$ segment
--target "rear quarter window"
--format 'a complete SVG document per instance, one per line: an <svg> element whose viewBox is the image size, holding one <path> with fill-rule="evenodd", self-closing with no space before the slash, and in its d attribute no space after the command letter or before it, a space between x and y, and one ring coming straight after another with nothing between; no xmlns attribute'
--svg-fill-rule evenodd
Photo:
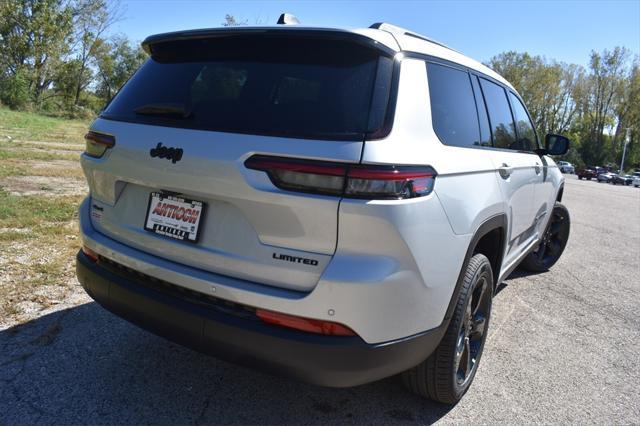
<svg viewBox="0 0 640 426"><path fill-rule="evenodd" d="M427 69L433 127L438 137L443 144L461 147L477 146L481 145L476 105L469 74L465 71L439 64L427 63Z"/></svg>

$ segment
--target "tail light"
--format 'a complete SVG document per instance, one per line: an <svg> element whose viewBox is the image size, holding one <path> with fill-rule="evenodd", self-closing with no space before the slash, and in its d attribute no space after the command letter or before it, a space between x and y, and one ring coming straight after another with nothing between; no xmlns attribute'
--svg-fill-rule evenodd
<svg viewBox="0 0 640 426"><path fill-rule="evenodd" d="M86 246L82 246L82 252L94 263L98 261L99 255L94 251L88 247Z"/></svg>
<svg viewBox="0 0 640 426"><path fill-rule="evenodd" d="M427 195L433 190L436 173L434 169L428 166L391 166L365 165L319 161L314 161L255 155L245 161L245 167L266 172L274 185L282 189L300 192L341 196L351 198L380 199L403 199L419 197Z"/></svg>
<svg viewBox="0 0 640 426"><path fill-rule="evenodd" d="M115 137L111 135L106 134L93 131L89 131L84 137L86 142L85 154L92 157L99 158L103 156L107 150L115 145Z"/></svg>
<svg viewBox="0 0 640 426"><path fill-rule="evenodd" d="M356 333L344 325L328 321L312 319L284 314L267 310L257 309L256 314L263 322L287 328L319 334L339 336L356 336Z"/></svg>

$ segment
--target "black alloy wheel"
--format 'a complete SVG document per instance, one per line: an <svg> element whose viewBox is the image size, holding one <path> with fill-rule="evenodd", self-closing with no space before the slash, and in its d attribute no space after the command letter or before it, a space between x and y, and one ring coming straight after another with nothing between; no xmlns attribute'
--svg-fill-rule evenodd
<svg viewBox="0 0 640 426"><path fill-rule="evenodd" d="M552 215L545 231L537 248L524 259L520 266L524 269L533 272L544 272L551 268L560 258L565 248L568 241L570 230L570 218L569 213L565 206L559 203L556 203L552 212Z"/></svg>
<svg viewBox="0 0 640 426"><path fill-rule="evenodd" d="M474 376L483 347L485 340L485 334L487 330L487 321L491 303L491 285L485 277L480 277L475 283L468 301L464 317L459 329L456 345L454 368L456 384L460 390L466 388L471 378Z"/></svg>
<svg viewBox="0 0 640 426"><path fill-rule="evenodd" d="M455 300L454 309L446 331L438 347L426 360L409 370L402 373L403 382L409 390L423 397L446 404L455 404L460 400L470 387L477 372L487 336L490 319L493 293L493 274L491 264L485 254L477 253L469 261L464 270L459 294Z"/></svg>

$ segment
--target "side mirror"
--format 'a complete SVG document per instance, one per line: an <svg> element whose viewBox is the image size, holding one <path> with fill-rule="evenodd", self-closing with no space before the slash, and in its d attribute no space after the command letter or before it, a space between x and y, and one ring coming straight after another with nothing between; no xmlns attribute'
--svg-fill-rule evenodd
<svg viewBox="0 0 640 426"><path fill-rule="evenodd" d="M545 137L545 148L546 154L551 155L564 155L568 151L570 142L569 139L561 135L553 134L547 134Z"/></svg>

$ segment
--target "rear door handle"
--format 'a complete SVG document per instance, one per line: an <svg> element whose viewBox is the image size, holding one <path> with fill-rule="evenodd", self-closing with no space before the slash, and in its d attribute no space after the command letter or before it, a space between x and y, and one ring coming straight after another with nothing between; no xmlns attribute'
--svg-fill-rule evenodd
<svg viewBox="0 0 640 426"><path fill-rule="evenodd" d="M498 168L498 171L500 175L504 180L508 179L513 172L513 167L511 167L507 164L502 162L502 166Z"/></svg>

